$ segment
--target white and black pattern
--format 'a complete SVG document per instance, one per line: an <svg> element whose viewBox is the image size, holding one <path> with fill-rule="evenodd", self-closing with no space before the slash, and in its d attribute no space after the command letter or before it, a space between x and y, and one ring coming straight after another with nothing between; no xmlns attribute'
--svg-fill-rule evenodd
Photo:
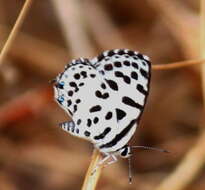
<svg viewBox="0 0 205 190"><path fill-rule="evenodd" d="M65 71L58 75L56 79L54 88L55 92L55 98L61 107L72 117L72 121L65 122L60 124L63 129L71 134L91 141L98 150L108 156L103 161L112 156L115 161L116 159L115 155L119 155L123 157L128 157L130 153L130 149L128 143L135 131L143 111L149 92L149 86L151 74L151 65L148 57L134 51L123 49L118 49L114 50L105 51L97 57L90 60L81 58L73 61L65 67Z"/></svg>

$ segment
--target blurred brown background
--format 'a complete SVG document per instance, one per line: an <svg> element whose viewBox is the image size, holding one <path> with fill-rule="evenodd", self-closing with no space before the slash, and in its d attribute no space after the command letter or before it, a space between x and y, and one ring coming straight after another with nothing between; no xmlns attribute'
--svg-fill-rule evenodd
<svg viewBox="0 0 205 190"><path fill-rule="evenodd" d="M199 44L199 1L193 0L125 0L114 1L110 0L55 0L45 1L34 0L21 29L0 69L0 100L1 104L0 109L0 190L58 190L77 189L81 188L86 170L89 165L93 147L89 142L73 137L58 128L58 123L67 120L68 117L53 100L53 90L48 81L57 75L71 59L79 57L90 57L95 56L104 50L116 48L127 48L135 50L147 55L151 58L153 64L163 64L196 58L200 55ZM184 156L195 144L201 132L202 122L202 98L200 72L200 65L171 71L153 71L151 85L151 91L145 111L142 118L141 124L132 140L132 145L143 145L160 147L171 151L169 155L150 151L136 151L132 158L133 166L133 185L128 184L127 160L122 160L104 170L97 188L102 190L121 189L133 189L148 190L155 189L167 176L173 172ZM0 44L2 48L14 23L23 5L24 0L0 0ZM205 174L203 166L186 189L191 190L205 190Z"/></svg>

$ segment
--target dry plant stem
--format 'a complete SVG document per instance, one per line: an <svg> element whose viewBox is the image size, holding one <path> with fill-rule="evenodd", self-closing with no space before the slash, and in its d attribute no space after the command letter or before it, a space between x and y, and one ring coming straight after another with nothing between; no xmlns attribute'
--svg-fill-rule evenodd
<svg viewBox="0 0 205 190"><path fill-rule="evenodd" d="M83 17L83 10L81 7L81 1L75 0L68 0L70 1L64 0L59 0L61 1L56 0L52 0L57 15L61 24L62 29L66 42L67 46L71 49L71 54L75 57L89 56L93 56L95 51L94 50L86 33L86 27L84 26Z"/></svg>
<svg viewBox="0 0 205 190"><path fill-rule="evenodd" d="M205 0L201 0L200 3L201 1L201 14L200 21L201 19L200 24L200 42L201 58L204 59L205 57L205 43L204 45L205 41L205 19L204 21L205 17ZM205 65L202 65L201 68L202 81L202 85L203 99L205 105Z"/></svg>
<svg viewBox="0 0 205 190"><path fill-rule="evenodd" d="M196 176L199 172L199 171L202 167L204 163L205 157L205 153L204 149L205 145L205 133L203 133L196 144L188 153L183 159L182 161L173 173L164 180L155 190L165 190L169 189L174 190L180 190L185 189L185 188Z"/></svg>
<svg viewBox="0 0 205 190"><path fill-rule="evenodd" d="M23 32L19 32L18 35L15 40L15 43L13 43L11 48L8 53L9 56L20 61L16 62L17 64L21 64L26 68L39 73L45 76L46 75L50 77L52 77L61 71L61 70L70 58L67 53L66 49L53 44L30 35ZM0 37L0 47L3 47L3 44L1 42L8 34L10 30L6 26L2 25L0 25L1 36ZM21 44L20 46L18 45Z"/></svg>
<svg viewBox="0 0 205 190"><path fill-rule="evenodd" d="M0 64L2 64L3 60L7 53L11 45L23 22L28 11L31 6L32 0L26 0L26 2L25 2L23 7L19 15L11 32L9 35L9 36L2 50L1 49L0 58Z"/></svg>
<svg viewBox="0 0 205 190"><path fill-rule="evenodd" d="M200 59L202 60L198 59L200 60L193 60L183 61L175 62L167 64L160 64L152 65L152 69L155 70L166 70L175 69L182 68L188 66L196 65L205 63L205 59Z"/></svg>
<svg viewBox="0 0 205 190"><path fill-rule="evenodd" d="M93 174L93 172L95 169L101 157L100 152L98 150L94 149L91 162L86 174L84 182L82 188L82 190L95 190L95 188L99 179L100 175L102 171L102 166L98 167L96 171Z"/></svg>
<svg viewBox="0 0 205 190"><path fill-rule="evenodd" d="M175 1L155 0L156 1L151 0L147 0L151 6L155 9L160 18L169 30L174 37L179 43L183 51L185 56L189 59L191 56L191 58L198 57L199 55L198 47L199 45L199 33L198 29L199 23L198 15L188 9L187 10L181 1ZM189 23L184 21L189 20Z"/></svg>
<svg viewBox="0 0 205 190"><path fill-rule="evenodd" d="M103 49L113 49L121 47L130 47L130 45L126 43L125 39L124 41L121 34L115 25L110 18L108 14L103 8L100 4L99 1L93 0L85 0L87 1L82 1L84 9L88 11L85 12L86 16L86 20L96 40ZM112 41L112 43L109 42Z"/></svg>

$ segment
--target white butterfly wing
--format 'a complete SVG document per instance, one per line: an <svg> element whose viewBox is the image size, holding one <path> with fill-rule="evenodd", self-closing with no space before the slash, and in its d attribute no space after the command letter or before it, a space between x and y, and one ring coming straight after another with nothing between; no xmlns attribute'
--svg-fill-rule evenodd
<svg viewBox="0 0 205 190"><path fill-rule="evenodd" d="M128 50L112 50L101 53L101 55L91 61L93 65L95 65L97 69L103 76L106 81L107 85L110 87L109 91L110 97L109 101L112 105L112 111L115 115L115 120L117 121L117 125L115 127L115 136L110 140L104 139L104 142L100 146L100 147L108 150L113 151L127 144L130 139L134 133L136 128L136 123L138 124L146 102L147 97L149 92L150 72L150 63L147 57L135 52Z"/></svg>

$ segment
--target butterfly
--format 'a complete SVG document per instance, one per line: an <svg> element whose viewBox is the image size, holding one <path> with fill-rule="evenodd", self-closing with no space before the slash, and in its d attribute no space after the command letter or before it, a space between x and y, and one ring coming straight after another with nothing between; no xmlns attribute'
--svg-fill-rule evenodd
<svg viewBox="0 0 205 190"><path fill-rule="evenodd" d="M56 77L54 86L55 98L59 105L71 116L72 120L61 123L60 127L72 135L89 140L104 156L99 165L111 159L107 164L110 164L117 161L117 156L125 158L129 158L131 154L131 149L132 147L127 144L135 132L141 117L149 94L151 74L151 64L149 59L147 56L137 52L126 49L117 49L113 50L109 50L102 53L98 56L92 59L82 58L74 60L65 66L65 70ZM133 146L133 148L148 148L150 147L137 146Z"/></svg>

